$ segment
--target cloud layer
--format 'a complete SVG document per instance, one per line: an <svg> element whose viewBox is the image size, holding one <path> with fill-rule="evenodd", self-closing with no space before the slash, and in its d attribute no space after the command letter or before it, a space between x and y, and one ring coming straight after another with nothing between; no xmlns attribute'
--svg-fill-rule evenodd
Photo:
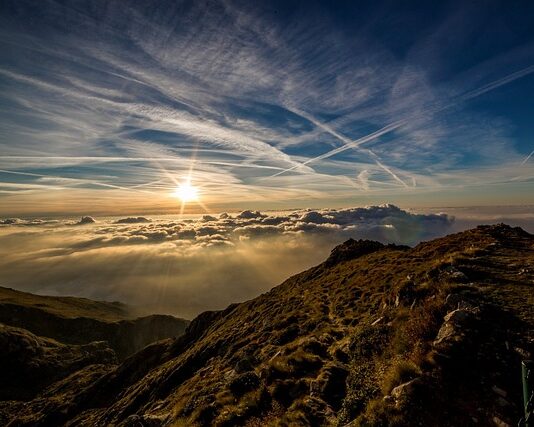
<svg viewBox="0 0 534 427"><path fill-rule="evenodd" d="M2 274L2 285L41 293L79 295L98 299L119 300L138 306L147 311L163 311L190 318L204 310L222 308L231 303L254 297L293 274L324 260L333 247L350 237L409 244L447 233L454 219L444 214L412 214L392 205L383 205L364 208L312 210L272 213L253 211L188 219L152 218L134 219L100 219L80 225L70 220L51 223L20 220L12 220L0 227L0 270Z"/></svg>

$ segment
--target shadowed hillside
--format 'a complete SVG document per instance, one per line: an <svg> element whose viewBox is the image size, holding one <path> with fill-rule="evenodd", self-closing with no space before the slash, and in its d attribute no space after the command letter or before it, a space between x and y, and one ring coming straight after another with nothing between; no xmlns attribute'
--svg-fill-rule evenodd
<svg viewBox="0 0 534 427"><path fill-rule="evenodd" d="M71 297L47 296L39 295L18 291L10 288L0 287L0 304L3 306L12 305L41 310L50 314L64 318L75 318L84 317L102 321L116 321L130 319L135 316L127 305L119 302L114 302L96 301L85 298Z"/></svg>
<svg viewBox="0 0 534 427"><path fill-rule="evenodd" d="M520 361L530 357L534 349L534 237L518 228L498 225L486 226L420 244L413 248L350 240L336 248L323 264L297 275L255 299L228 307L225 311L203 313L191 322L183 336L153 344L126 359L121 365L95 369L90 366L51 386L30 402L0 402L0 422L9 425L100 425L155 426L179 425L256 426L265 425L398 426L427 425L445 426L494 425L516 424L522 413Z"/></svg>
<svg viewBox="0 0 534 427"><path fill-rule="evenodd" d="M127 305L116 302L111 303L91 300L85 298L40 296L0 287L0 323L27 330L39 336L51 338L66 344L82 345L97 341L105 341L116 352L117 357L121 360L157 340L179 336L185 331L188 321L165 315L152 315L138 318L134 318L132 311Z"/></svg>

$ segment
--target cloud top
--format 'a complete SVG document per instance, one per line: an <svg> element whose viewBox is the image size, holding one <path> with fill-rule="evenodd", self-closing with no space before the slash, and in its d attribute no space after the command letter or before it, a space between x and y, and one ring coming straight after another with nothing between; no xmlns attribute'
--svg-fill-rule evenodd
<svg viewBox="0 0 534 427"><path fill-rule="evenodd" d="M74 295L107 300L120 300L140 307L148 311L158 311L191 317L205 310L222 308L228 304L257 296L291 275L324 261L333 247L349 238L366 238L387 242L410 244L447 233L454 219L446 214L414 214L392 205L382 205L363 208L304 210L277 212L244 211L236 214L207 215L192 219L157 217L150 221L144 217L86 219L83 223L92 227L79 227L73 234L72 222L67 220L1 220L0 235L0 270L2 274L2 285L47 294Z"/></svg>

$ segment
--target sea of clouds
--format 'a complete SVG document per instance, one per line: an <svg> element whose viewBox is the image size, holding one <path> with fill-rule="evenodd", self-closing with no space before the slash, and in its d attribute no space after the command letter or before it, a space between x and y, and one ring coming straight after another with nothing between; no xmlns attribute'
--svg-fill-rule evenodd
<svg viewBox="0 0 534 427"><path fill-rule="evenodd" d="M292 275L323 261L333 247L349 238L363 238L409 245L449 233L455 218L445 214L414 214L390 204L363 208L308 210L272 213L245 211L235 214L206 215L191 219L134 217L105 219L84 217L79 220L57 220L8 218L0 220L0 285L43 294L84 296L95 299L118 300L138 307L141 312L163 312L190 318L205 310L223 308L231 303L253 298Z"/></svg>

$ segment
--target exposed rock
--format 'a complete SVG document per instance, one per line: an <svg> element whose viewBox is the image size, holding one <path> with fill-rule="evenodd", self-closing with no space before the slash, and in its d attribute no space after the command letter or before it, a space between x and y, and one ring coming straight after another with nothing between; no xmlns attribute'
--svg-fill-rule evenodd
<svg viewBox="0 0 534 427"><path fill-rule="evenodd" d="M456 268L456 267L452 266L448 266L442 270L440 274L440 277L448 281L452 282L461 283L465 283L469 281L469 279L466 274Z"/></svg>
<svg viewBox="0 0 534 427"><path fill-rule="evenodd" d="M390 395L398 401L401 400L413 392L416 387L421 384L421 378L414 378L414 379L399 385L392 389Z"/></svg>
<svg viewBox="0 0 534 427"><path fill-rule="evenodd" d="M117 224L127 224L144 223L148 223L152 221L151 219L144 217L139 216L141 217L132 217L122 218L116 221Z"/></svg>
<svg viewBox="0 0 534 427"><path fill-rule="evenodd" d="M384 245L376 241L364 240L357 240L349 239L341 245L334 248L325 263L327 265L334 265L342 262L351 260L377 251L383 249Z"/></svg>
<svg viewBox="0 0 534 427"><path fill-rule="evenodd" d="M496 427L510 427L512 426L499 418L500 417L494 416L492 419L493 422Z"/></svg>
<svg viewBox="0 0 534 427"><path fill-rule="evenodd" d="M371 323L371 326L377 325L378 324L384 320L384 317L382 316L380 317Z"/></svg>
<svg viewBox="0 0 534 427"><path fill-rule="evenodd" d="M459 308L447 314L444 318L444 322L440 328L436 338L433 343L433 346L442 350L448 350L457 343L461 342L467 330L477 318L478 310L475 308Z"/></svg>

